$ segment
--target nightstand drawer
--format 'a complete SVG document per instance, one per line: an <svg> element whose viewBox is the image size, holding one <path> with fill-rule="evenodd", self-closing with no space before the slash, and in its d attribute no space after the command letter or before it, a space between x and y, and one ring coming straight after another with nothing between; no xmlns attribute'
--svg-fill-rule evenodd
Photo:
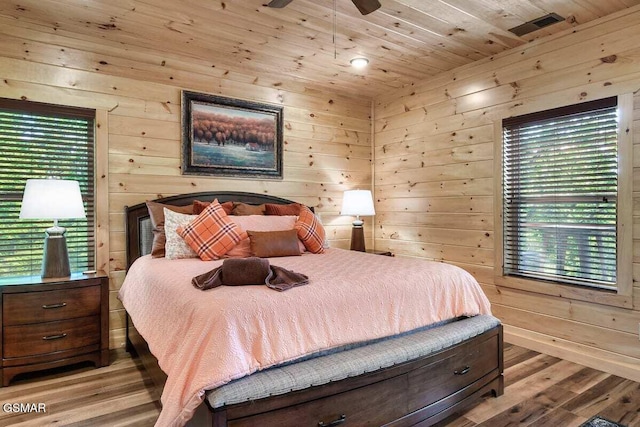
<svg viewBox="0 0 640 427"><path fill-rule="evenodd" d="M3 331L3 358L12 358L51 353L66 350L88 346L100 342L100 315L69 320L49 322L38 324L5 327Z"/></svg>
<svg viewBox="0 0 640 427"><path fill-rule="evenodd" d="M100 285L68 289L23 293L8 294L4 295L3 304L3 325L7 326L46 322L97 315L100 313L101 291Z"/></svg>

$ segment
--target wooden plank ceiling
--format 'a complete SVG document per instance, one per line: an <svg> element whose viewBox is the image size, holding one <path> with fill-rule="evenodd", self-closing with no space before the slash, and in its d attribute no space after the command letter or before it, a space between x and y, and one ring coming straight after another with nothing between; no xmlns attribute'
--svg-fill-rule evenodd
<svg viewBox="0 0 640 427"><path fill-rule="evenodd" d="M372 98L386 92L531 41L639 4L640 0L381 0L382 8L363 17L349 0L334 0L319 0L295 0L283 9L266 8L266 0L3 0L0 4L0 23L13 23L27 28L78 39L76 49L83 51L91 43L92 54L107 54L135 61L153 61L163 57L244 76L266 86L277 86L280 80L298 83L311 90L329 90ZM508 29L552 12L561 15L566 20L521 37L515 36ZM357 56L367 57L371 63L363 70L355 70L348 61ZM104 47L102 52L95 51L95 45ZM76 63L70 62L64 66L74 67Z"/></svg>

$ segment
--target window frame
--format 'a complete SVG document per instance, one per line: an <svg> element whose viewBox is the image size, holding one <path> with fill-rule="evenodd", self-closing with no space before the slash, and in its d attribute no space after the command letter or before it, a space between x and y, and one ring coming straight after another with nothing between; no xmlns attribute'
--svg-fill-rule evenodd
<svg viewBox="0 0 640 427"><path fill-rule="evenodd" d="M496 191L494 195L494 231L495 241L494 282L496 286L500 286L554 296L626 308L633 308L632 294L633 290L632 272L633 264L633 205L632 185L633 181L633 142L632 138L633 94L618 95L618 115L619 119L618 140L618 171L617 222L617 258L616 262L617 280L615 290L603 289L504 275L504 267L503 252L504 248L503 223L503 125L502 120L494 121L494 178Z"/></svg>
<svg viewBox="0 0 640 427"><path fill-rule="evenodd" d="M93 239L93 244L87 247L91 254L92 261L88 267L99 270L107 265L104 261L105 255L103 248L104 228L99 226L105 222L105 211L99 208L99 200L103 200L108 191L103 180L98 178L102 168L98 160L104 158L104 153L98 153L98 141L105 138L106 125L107 112L103 110L97 110L89 106L72 106L39 102L34 100L29 102L28 108L24 106L27 101L8 98L3 98L3 106L10 109L23 110L28 113L39 114L66 115L90 119L93 123L93 156L91 160L93 167L92 193L93 213L92 231ZM23 276L19 275L1 276L0 281L12 281ZM82 275L83 271L74 271L71 276ZM34 275L38 273L32 271Z"/></svg>

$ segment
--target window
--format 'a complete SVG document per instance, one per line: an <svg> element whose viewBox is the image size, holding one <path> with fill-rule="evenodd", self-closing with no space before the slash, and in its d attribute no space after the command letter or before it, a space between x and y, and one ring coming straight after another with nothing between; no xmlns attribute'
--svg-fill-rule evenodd
<svg viewBox="0 0 640 427"><path fill-rule="evenodd" d="M94 226L94 133L95 111L91 110L12 100L0 99L0 145L3 151L0 160L0 277L34 275L40 275L43 251L44 231L53 224L50 220L36 221L18 219L26 179L54 177L79 181L85 207L87 218L82 220L60 220L59 224L68 229L66 234L71 272L78 272L94 269L95 261Z"/></svg>
<svg viewBox="0 0 640 427"><path fill-rule="evenodd" d="M614 97L507 119L503 121L503 167L502 186L503 214L502 227L503 275L597 288L615 290L618 282L618 184L619 175L617 98Z"/></svg>

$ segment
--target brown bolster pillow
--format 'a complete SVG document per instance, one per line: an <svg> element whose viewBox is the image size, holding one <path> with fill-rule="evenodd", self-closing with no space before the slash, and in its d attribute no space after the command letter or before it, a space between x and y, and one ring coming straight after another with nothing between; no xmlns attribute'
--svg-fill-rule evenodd
<svg viewBox="0 0 640 427"><path fill-rule="evenodd" d="M255 257L245 258L225 259L221 266L201 275L192 278L192 284L203 291L225 285L235 286L240 285L259 285L263 284L272 289L279 291L284 291L293 287L305 285L309 283L309 277L303 274L299 273L276 266L270 266L269 260Z"/></svg>
<svg viewBox="0 0 640 427"><path fill-rule="evenodd" d="M269 261L265 259L252 257L242 259L238 258L226 259L222 262L221 271L222 281L224 285L234 286L239 285L256 285L265 284L265 280L271 273Z"/></svg>
<svg viewBox="0 0 640 427"><path fill-rule="evenodd" d="M298 242L297 232L294 228L290 230L261 232L257 231L251 231L247 230L247 234L249 235L251 252L253 256L264 258L270 257L293 256L299 256L301 254Z"/></svg>

